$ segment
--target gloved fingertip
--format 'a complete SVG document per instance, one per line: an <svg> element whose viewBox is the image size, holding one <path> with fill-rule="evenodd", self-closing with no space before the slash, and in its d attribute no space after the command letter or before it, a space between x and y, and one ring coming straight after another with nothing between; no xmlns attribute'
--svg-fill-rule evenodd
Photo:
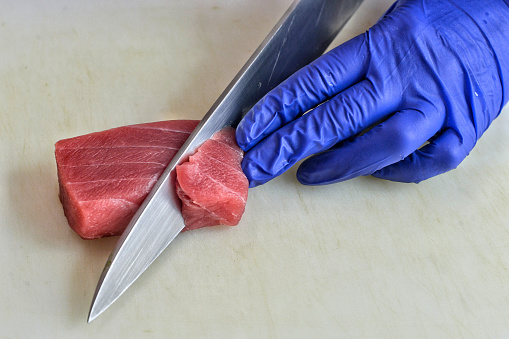
<svg viewBox="0 0 509 339"><path fill-rule="evenodd" d="M260 167L255 159L251 159L249 158L249 153L247 153L248 156L244 157L244 158L241 164L241 167L249 182L249 188L253 188L263 184L273 178L263 171Z"/></svg>
<svg viewBox="0 0 509 339"><path fill-rule="evenodd" d="M349 151L348 149L338 148L314 156L302 162L297 171L297 178L299 182L305 185L326 185L346 181L362 175L374 172L373 166L368 164L364 166L359 164L351 159L352 154L356 154Z"/></svg>
<svg viewBox="0 0 509 339"><path fill-rule="evenodd" d="M312 185L312 182L310 181L308 176L307 173L301 173L300 168L297 171L296 177L299 183L303 185L308 185L306 186Z"/></svg>
<svg viewBox="0 0 509 339"><path fill-rule="evenodd" d="M332 182L330 180L337 181L337 178L329 178L329 181L323 177L323 172L317 164L318 163L311 158L302 163L297 170L296 176L298 181L303 185L312 186L322 185L327 184Z"/></svg>
<svg viewBox="0 0 509 339"><path fill-rule="evenodd" d="M309 171L308 166L306 166L306 161L304 161L298 168L296 173L296 177L299 182L300 183L304 185L314 185L312 171Z"/></svg>
<svg viewBox="0 0 509 339"><path fill-rule="evenodd" d="M262 184L262 183L257 181L251 180L249 182L249 188L254 188Z"/></svg>

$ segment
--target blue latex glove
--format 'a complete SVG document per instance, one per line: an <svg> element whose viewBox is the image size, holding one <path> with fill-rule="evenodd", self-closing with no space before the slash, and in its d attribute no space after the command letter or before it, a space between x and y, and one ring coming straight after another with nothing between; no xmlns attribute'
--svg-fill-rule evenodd
<svg viewBox="0 0 509 339"><path fill-rule="evenodd" d="M402 0L396 2L381 20L368 31L331 51L293 75L258 102L239 124L236 135L240 146L246 153L242 166L252 187L262 184L284 172L301 159L316 154L303 162L297 172L297 178L302 184L318 185L342 181L362 175L370 175L396 181L417 182L455 168L469 153L483 133L498 115L509 97L509 0Z"/></svg>

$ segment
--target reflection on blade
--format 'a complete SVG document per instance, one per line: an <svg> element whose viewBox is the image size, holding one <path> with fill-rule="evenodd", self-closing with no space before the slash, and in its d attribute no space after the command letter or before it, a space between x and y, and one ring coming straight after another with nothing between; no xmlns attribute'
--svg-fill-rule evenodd
<svg viewBox="0 0 509 339"><path fill-rule="evenodd" d="M124 232L107 262L98 284L89 314L88 323L93 320L106 309L132 284L172 241L184 227L183 219L180 211L180 202L176 196L174 185L174 170L177 164L182 162L200 145L217 131L228 125L236 125L243 114L269 91L298 69L309 63L322 54L339 31L363 0L301 0L294 3L212 107L168 166Z"/></svg>

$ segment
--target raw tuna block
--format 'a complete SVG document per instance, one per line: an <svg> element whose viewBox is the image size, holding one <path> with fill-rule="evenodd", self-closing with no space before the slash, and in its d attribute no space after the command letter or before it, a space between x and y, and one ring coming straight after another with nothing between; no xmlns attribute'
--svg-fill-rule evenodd
<svg viewBox="0 0 509 339"><path fill-rule="evenodd" d="M72 229L84 239L92 239L121 234L168 164L196 126L198 121L179 120L157 122L121 127L58 141L55 146L55 151L61 200L65 214Z"/></svg>
<svg viewBox="0 0 509 339"><path fill-rule="evenodd" d="M235 136L235 129L228 127L217 133L198 148L194 155L190 156L189 161L176 167L177 176L176 185L177 194L182 201L182 212L186 226L185 230L216 225L226 225L233 226L238 224L245 209L248 193L248 181L241 168L241 163L243 156L243 152L236 143Z"/></svg>

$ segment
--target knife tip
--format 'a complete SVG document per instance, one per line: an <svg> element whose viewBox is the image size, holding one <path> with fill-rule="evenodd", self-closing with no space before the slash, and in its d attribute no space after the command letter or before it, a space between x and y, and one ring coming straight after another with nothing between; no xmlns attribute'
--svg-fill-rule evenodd
<svg viewBox="0 0 509 339"><path fill-rule="evenodd" d="M112 300L104 297L109 295L104 291L103 284L104 280L106 277L109 266L107 262L105 269L102 274L100 280L98 284L90 307L89 314L87 319L87 323L90 323L106 310L113 302L116 298Z"/></svg>
<svg viewBox="0 0 509 339"><path fill-rule="evenodd" d="M89 314L87 319L87 323L90 323L98 317L104 310L105 309L99 310L98 310L94 303L93 303L90 309Z"/></svg>

